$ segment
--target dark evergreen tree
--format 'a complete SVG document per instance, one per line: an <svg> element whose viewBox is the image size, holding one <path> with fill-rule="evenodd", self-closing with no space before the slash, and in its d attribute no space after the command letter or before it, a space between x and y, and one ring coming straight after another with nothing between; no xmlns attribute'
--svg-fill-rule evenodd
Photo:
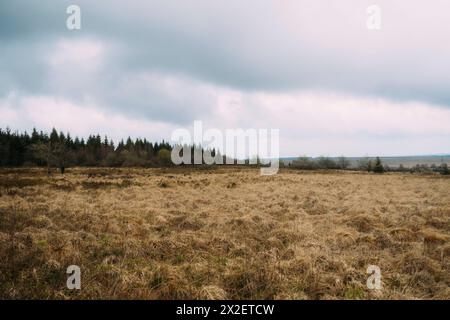
<svg viewBox="0 0 450 320"><path fill-rule="evenodd" d="M375 162L372 169L374 171L372 172L379 173L383 173L385 171L380 158L378 157L376 157Z"/></svg>
<svg viewBox="0 0 450 320"><path fill-rule="evenodd" d="M73 138L69 133L58 132L54 127L49 134L33 129L31 135L27 133L12 132L10 128L0 129L0 166L21 166L25 165L46 166L50 175L52 167L58 167L63 174L68 166L172 166L171 157L172 146L166 141L152 143L145 139L140 138L132 139L128 137L126 141L121 140L116 148L113 141L105 136L103 140L99 135L89 135L87 139L77 137ZM204 150L199 146L189 146L193 158L194 152L202 154ZM222 156L218 150L213 150L212 155L219 157L225 161L226 155Z"/></svg>

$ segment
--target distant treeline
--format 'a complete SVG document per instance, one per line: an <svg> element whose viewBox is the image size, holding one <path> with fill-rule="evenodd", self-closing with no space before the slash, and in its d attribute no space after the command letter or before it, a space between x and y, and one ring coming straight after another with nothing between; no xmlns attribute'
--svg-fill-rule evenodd
<svg viewBox="0 0 450 320"><path fill-rule="evenodd" d="M85 140L77 137L73 138L69 133L65 134L53 129L50 134L33 129L31 135L26 132L22 133L8 129L4 130L0 129L0 166L16 167L21 166L43 166L60 168L63 173L68 166L95 166L118 167L155 167L172 165L171 158L172 145L164 141L154 143L142 138L133 140L129 138L125 141L120 141L116 147L114 142L106 137L103 138L99 135L91 135ZM215 156L215 150L211 150L212 155Z"/></svg>
<svg viewBox="0 0 450 320"><path fill-rule="evenodd" d="M171 158L172 145L164 141L158 143L138 138L134 140L129 137L125 140L121 140L116 147L114 142L106 137L102 138L99 134L89 136L86 140L77 137L72 138L69 132L65 134L54 129L49 134L33 129L31 135L26 132L21 133L8 129L4 130L0 128L0 166L5 167L34 166L47 166L48 170L52 167L57 167L64 173L65 168L72 166L134 167L160 167L173 165ZM287 164L291 168L306 170L328 169L351 170L359 170L380 173L389 171L414 172L438 172L442 174L450 174L447 164L443 163L439 166L417 165L412 168L406 168L402 165L392 168L383 164L379 157L373 158L360 158L356 166L351 166L351 162L348 158L342 157L336 158L322 157L316 158L300 157ZM194 146L188 146L191 150L191 163L194 163L193 159L195 152L203 153L204 149ZM227 158L214 149L209 151L212 157L222 157L224 164ZM244 164L253 163L247 159ZM259 159L256 164L260 165Z"/></svg>
<svg viewBox="0 0 450 320"><path fill-rule="evenodd" d="M355 170L379 173L388 172L409 172L413 173L417 172L422 173L428 173L437 172L446 175L450 174L450 172L447 164L443 163L438 166L434 164L430 165L422 164L417 164L415 167L407 168L401 164L397 167L391 167L387 165L384 165L379 157L373 158L366 157L364 158L360 158L355 165L351 166L351 161L347 158L342 156L337 158L323 157L316 158L300 157L288 164L288 167L297 169L306 170L328 169L349 170Z"/></svg>

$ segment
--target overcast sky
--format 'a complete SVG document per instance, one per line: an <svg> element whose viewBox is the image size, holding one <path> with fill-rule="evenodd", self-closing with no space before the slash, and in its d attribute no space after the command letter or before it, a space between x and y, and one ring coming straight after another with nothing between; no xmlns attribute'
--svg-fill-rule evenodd
<svg viewBox="0 0 450 320"><path fill-rule="evenodd" d="M194 120L202 120L206 128L280 128L280 152L281 156L316 155L405 155L450 153L450 0L341 0L228 0L224 1L198 0L124 1L0 0L0 126L29 131L34 127L45 130L55 127L84 137L90 133L106 134L112 138L145 137L151 140L169 139L173 129L192 126ZM81 30L68 30L66 9L71 3L81 7ZM369 30L365 24L369 16L365 9L374 3L381 8L381 30Z"/></svg>

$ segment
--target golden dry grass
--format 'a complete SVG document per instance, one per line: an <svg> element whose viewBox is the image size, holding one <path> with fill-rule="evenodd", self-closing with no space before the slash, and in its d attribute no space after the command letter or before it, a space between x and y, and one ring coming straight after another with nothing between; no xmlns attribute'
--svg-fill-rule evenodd
<svg viewBox="0 0 450 320"><path fill-rule="evenodd" d="M375 174L343 172L305 172L285 170L276 176L262 177L257 169L218 168L214 170L191 170L190 169L71 169L65 176L58 175L48 178L42 170L21 169L0 171L0 298L87 299L95 298L180 299L188 298L219 299L411 299L450 299L450 179L439 176L422 176L407 174ZM366 286L366 267L372 263L382 269L382 291L369 291ZM82 290L69 291L66 287L66 267L73 264L80 265L82 273Z"/></svg>

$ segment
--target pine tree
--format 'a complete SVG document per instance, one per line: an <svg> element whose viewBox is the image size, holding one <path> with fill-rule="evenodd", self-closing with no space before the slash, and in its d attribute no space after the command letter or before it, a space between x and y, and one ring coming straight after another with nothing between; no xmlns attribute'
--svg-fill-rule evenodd
<svg viewBox="0 0 450 320"><path fill-rule="evenodd" d="M378 157L376 157L375 162L373 168L373 172L378 173L383 173L385 171L380 158Z"/></svg>
<svg viewBox="0 0 450 320"><path fill-rule="evenodd" d="M116 149L113 141L106 136L102 139L99 134L90 135L87 139L77 137L73 139L69 132L63 133L53 128L49 134L33 129L31 135L26 132L21 133L8 128L0 129L0 166L17 166L28 165L47 166L49 175L52 167L58 167L63 174L66 168L71 165L82 166L97 166L101 165L114 166L125 166L171 165L169 158L172 147L168 142L153 143L144 138L121 140Z"/></svg>

